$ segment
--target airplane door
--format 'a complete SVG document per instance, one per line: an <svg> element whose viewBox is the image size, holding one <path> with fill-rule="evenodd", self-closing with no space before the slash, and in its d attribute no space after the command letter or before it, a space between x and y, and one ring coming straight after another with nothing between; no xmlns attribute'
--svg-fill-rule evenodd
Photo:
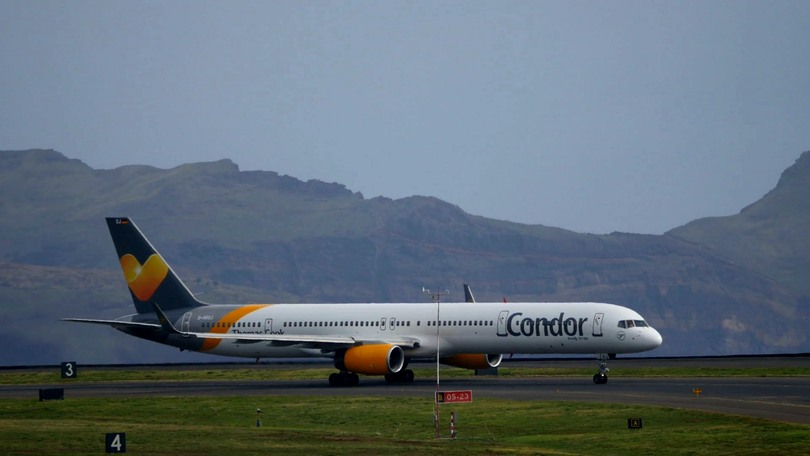
<svg viewBox="0 0 810 456"><path fill-rule="evenodd" d="M386 330L386 318L381 318L380 323L380 330Z"/></svg>
<svg viewBox="0 0 810 456"><path fill-rule="evenodd" d="M181 326L181 331L186 333L189 332L189 329L191 317L191 312L188 312L184 314ZM189 337L189 335L184 333L183 337Z"/></svg>
<svg viewBox="0 0 810 456"><path fill-rule="evenodd" d="M604 314L602 313L596 313L594 317L593 324L592 336L597 337L603 337L602 330L602 325Z"/></svg>
<svg viewBox="0 0 810 456"><path fill-rule="evenodd" d="M396 324L396 318L392 317L389 320L389 326L390 330L395 330Z"/></svg>
<svg viewBox="0 0 810 456"><path fill-rule="evenodd" d="M497 322L497 335L503 337L507 335L506 323L509 311L505 310L500 312Z"/></svg>
<svg viewBox="0 0 810 456"><path fill-rule="evenodd" d="M265 320L265 326L264 330L265 334L272 334L273 328L272 330L273 320L272 318L269 318Z"/></svg>

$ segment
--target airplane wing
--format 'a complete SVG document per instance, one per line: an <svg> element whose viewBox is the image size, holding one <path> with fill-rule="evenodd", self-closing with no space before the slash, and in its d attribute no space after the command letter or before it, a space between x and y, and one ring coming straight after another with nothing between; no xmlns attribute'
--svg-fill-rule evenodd
<svg viewBox="0 0 810 456"><path fill-rule="evenodd" d="M157 329L161 329L161 325L150 323L131 322L114 320L83 319L75 318L62 318L61 321L65 321L74 322L96 324L123 327Z"/></svg>
<svg viewBox="0 0 810 456"><path fill-rule="evenodd" d="M153 307L164 330L170 333L205 339L211 339L230 340L242 344L265 343L275 346L306 345L312 348L319 348L325 350L335 350L343 348L348 348L358 345L366 345L374 343L383 343L397 345L406 348L414 348L419 347L419 341L412 338L399 338L380 340L366 340L343 336L301 335L253 334L213 333L184 332L177 330L156 303L152 302Z"/></svg>

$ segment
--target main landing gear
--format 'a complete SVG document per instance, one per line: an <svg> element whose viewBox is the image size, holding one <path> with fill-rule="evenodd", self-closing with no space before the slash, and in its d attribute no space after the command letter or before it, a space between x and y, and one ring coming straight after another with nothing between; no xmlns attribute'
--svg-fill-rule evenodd
<svg viewBox="0 0 810 456"><path fill-rule="evenodd" d="M609 372L609 368L607 368L607 362L609 358L608 354L603 353L597 355L597 359L599 366L598 373L593 376L593 380L595 384L604 384L608 382L607 372Z"/></svg>
<svg viewBox="0 0 810 456"><path fill-rule="evenodd" d="M330 386L334 387L339 386L355 386L359 384L359 378L358 374L342 371L339 373L332 373L329 377L329 382Z"/></svg>
<svg viewBox="0 0 810 456"><path fill-rule="evenodd" d="M385 380L389 383L409 383L413 382L414 378L414 374L412 370L406 369L394 374L385 375Z"/></svg>

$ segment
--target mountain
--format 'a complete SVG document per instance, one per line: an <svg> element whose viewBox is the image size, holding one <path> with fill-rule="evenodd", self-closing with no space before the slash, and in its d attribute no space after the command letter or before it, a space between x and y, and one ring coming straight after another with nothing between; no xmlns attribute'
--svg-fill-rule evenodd
<svg viewBox="0 0 810 456"><path fill-rule="evenodd" d="M810 151L803 153L794 165L784 171L776 187L758 201L746 207L738 214L726 217L715 217L699 219L669 231L668 235L706 247L735 263L756 271L785 285L795 292L806 296L810 294L810 199Z"/></svg>
<svg viewBox="0 0 810 456"><path fill-rule="evenodd" d="M462 300L461 283L471 283L478 300L509 301L574 300L612 302L636 309L663 334L665 342L654 354L669 355L796 352L810 349L805 331L810 303L799 278L809 270L798 246L793 256L770 255L776 267L763 267L762 258L739 253L732 242L706 233L722 233L722 229L698 220L660 236L617 233L606 235L581 234L553 227L517 224L468 214L457 207L432 197L415 196L396 200L381 197L368 199L338 184L300 180L268 171L241 171L231 160L183 165L167 170L142 165L100 171L52 150L0 151L0 316L15 323L0 339L9 350L0 351L1 364L53 363L69 358L81 362L153 362L212 359L201 355L180 353L109 330L59 322L58 317L111 317L133 312L103 216L131 216L192 290L208 302L423 302L422 287L440 285L459 292L455 299ZM770 224L739 223L729 236L758 236L763 253L784 241L785 232L801 239L806 203L798 194L808 180L807 166L783 175L776 189L738 215L745 215L760 204L778 204Z"/></svg>

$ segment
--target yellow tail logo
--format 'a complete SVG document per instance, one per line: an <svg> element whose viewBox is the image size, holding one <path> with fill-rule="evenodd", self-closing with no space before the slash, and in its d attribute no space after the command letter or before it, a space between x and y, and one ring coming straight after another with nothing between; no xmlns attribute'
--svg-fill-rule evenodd
<svg viewBox="0 0 810 456"><path fill-rule="evenodd" d="M129 286L132 291L139 300L146 301L150 298L168 274L168 266L159 255L155 254L151 255L142 266L132 254L127 254L120 258L121 266Z"/></svg>

